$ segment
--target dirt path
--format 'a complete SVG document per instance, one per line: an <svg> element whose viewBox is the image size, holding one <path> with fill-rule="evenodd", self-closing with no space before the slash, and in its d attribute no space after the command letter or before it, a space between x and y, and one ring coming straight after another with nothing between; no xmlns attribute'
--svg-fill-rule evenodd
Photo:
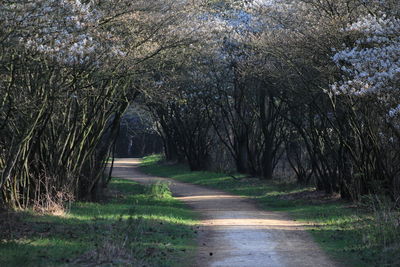
<svg viewBox="0 0 400 267"><path fill-rule="evenodd" d="M261 211L247 199L220 191L189 184L177 182L168 178L152 177L138 172L138 159L118 159L115 163L115 168L112 176L134 180L146 184L153 183L160 180L171 182L171 190L175 197L186 203L197 212L201 214L202 219L199 231L199 249L197 259L187 265L203 267L210 266L215 267L219 266L234 267L288 266L299 267L306 266L313 267L322 266L326 267L336 266L321 250L312 240L301 224L288 218L284 213Z"/></svg>

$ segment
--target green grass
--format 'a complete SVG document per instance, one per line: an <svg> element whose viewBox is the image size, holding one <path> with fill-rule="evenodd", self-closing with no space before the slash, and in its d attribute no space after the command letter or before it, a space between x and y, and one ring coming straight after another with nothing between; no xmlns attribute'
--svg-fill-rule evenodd
<svg viewBox="0 0 400 267"><path fill-rule="evenodd" d="M120 179L113 179L110 185L111 195L108 200L102 203L78 202L73 204L69 212L62 216L36 214L32 211L2 214L0 241L0 266L71 266L97 263L104 266L131 264L135 266L179 266L178 262L182 262L182 258L189 257L194 253L194 227L197 217L180 202L172 198L167 186L161 184L150 187L145 187L134 182Z"/></svg>
<svg viewBox="0 0 400 267"><path fill-rule="evenodd" d="M335 201L307 201L300 199L288 200L288 196L301 192L312 191L314 188L307 187L303 187L293 184L286 184L262 181L258 179L250 179L236 180L226 174L209 172L190 172L188 168L184 165L168 165L160 164L161 157L157 155L144 158L141 167L144 172L154 175L168 177L181 181L210 187L227 191L239 195L249 197L256 200L261 209L286 212L294 219L304 222L310 223L308 229L312 234L314 238L329 255L336 260L346 266L380 266L379 250L364 245L362 241L364 234L369 230L367 222L373 217L364 211L353 207L348 203L339 200Z"/></svg>

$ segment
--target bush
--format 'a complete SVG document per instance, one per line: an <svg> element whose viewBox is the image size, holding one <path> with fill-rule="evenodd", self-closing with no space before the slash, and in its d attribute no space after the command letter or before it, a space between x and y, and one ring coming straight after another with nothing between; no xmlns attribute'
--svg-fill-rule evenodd
<svg viewBox="0 0 400 267"><path fill-rule="evenodd" d="M172 196L172 194L169 187L169 183L165 182L159 182L161 181L157 182L148 186L146 192L147 194L156 199L162 199L171 198Z"/></svg>
<svg viewBox="0 0 400 267"><path fill-rule="evenodd" d="M398 208L398 201L394 201L385 196L371 195L364 197L363 202L367 209L371 211L373 215L372 220L367 228L363 233L363 241L365 246L372 248L376 248L381 252L378 261L379 266L400 266L400 211Z"/></svg>

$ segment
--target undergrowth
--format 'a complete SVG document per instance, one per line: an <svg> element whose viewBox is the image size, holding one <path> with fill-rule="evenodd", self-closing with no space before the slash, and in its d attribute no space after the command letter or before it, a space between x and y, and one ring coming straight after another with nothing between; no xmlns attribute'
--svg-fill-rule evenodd
<svg viewBox="0 0 400 267"><path fill-rule="evenodd" d="M161 199L172 198L172 192L170 191L169 184L166 182L161 182L159 181L155 183L148 186L147 187L146 193L151 197L157 199Z"/></svg>
<svg viewBox="0 0 400 267"><path fill-rule="evenodd" d="M294 184L265 181L254 178L249 179L239 175L234 179L227 174L210 172L191 172L186 165L172 165L163 163L160 155L145 157L142 163L142 171L154 175L168 177L181 181L210 187L227 191L254 199L262 209L276 211L287 212L293 219L304 222L308 225L307 229L311 232L314 238L329 255L338 262L345 266L400 266L400 253L399 246L400 242L399 213L390 202L383 202L377 197L373 202L365 200L361 203L350 203L316 192L313 187L301 186Z"/></svg>
<svg viewBox="0 0 400 267"><path fill-rule="evenodd" d="M146 187L131 181L119 179L112 179L107 199L101 203L75 202L64 215L40 214L33 211L17 212L2 212L0 222L0 266L171 266L178 266L182 259L192 256L194 249L194 231L195 215L181 203L171 197L168 185L160 184Z"/></svg>

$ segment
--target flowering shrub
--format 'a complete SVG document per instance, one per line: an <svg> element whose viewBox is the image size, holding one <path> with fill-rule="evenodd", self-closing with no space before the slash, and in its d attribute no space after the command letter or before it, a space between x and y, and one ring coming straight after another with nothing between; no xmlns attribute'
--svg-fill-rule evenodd
<svg viewBox="0 0 400 267"><path fill-rule="evenodd" d="M187 17L184 12L186 5L168 0L147 1L115 0L96 1L68 0L4 0L0 6L0 116L0 203L8 206L22 208L38 203L43 205L57 198L57 193L63 191L75 198L95 196L102 183L107 183L107 179L103 179L103 169L120 119L129 101L136 97L141 86L137 72L148 73L147 60L170 48L180 45L186 37L177 25Z"/></svg>
<svg viewBox="0 0 400 267"><path fill-rule="evenodd" d="M400 19L382 14L379 16L369 15L362 18L345 29L346 32L359 36L355 42L353 47L348 47L338 52L334 55L333 60L337 65L344 72L343 81L332 85L332 91L337 94L347 94L359 96L370 95L376 96L377 100L389 105L390 109L387 114L392 117L398 115L400 110L400 106L398 97L400 93Z"/></svg>
<svg viewBox="0 0 400 267"><path fill-rule="evenodd" d="M40 0L23 3L16 1L11 1L6 4L1 6L0 11L4 20L3 27L6 27L13 32L8 37L10 41L18 42L27 48L38 52L55 59L60 62L68 64L84 63L97 54L104 44L100 44L99 35L101 34L96 30L102 15L89 4L83 4L78 0Z"/></svg>

